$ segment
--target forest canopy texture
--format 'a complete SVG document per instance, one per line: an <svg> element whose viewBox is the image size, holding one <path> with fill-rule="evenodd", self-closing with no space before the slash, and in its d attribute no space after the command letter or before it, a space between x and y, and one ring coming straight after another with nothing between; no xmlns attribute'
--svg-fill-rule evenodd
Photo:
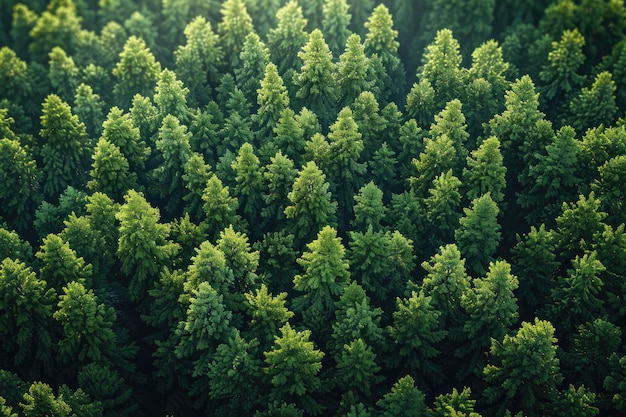
<svg viewBox="0 0 626 417"><path fill-rule="evenodd" d="M0 0L0 417L252 416L257 417L461 417L618 416L626 411L626 112L626 8L620 0L223 0L22 0Z"/></svg>

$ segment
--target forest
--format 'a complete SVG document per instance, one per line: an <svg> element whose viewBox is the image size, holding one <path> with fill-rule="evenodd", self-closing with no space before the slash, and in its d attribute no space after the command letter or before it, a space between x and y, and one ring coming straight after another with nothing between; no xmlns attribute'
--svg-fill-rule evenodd
<svg viewBox="0 0 626 417"><path fill-rule="evenodd" d="M0 417L250 416L255 417L563 417L624 416L626 407L626 8L622 0L195 0L0 0Z"/></svg>

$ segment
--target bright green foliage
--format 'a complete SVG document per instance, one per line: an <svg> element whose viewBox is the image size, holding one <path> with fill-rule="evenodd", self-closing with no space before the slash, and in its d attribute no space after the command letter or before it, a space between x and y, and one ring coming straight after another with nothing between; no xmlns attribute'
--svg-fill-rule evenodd
<svg viewBox="0 0 626 417"><path fill-rule="evenodd" d="M270 223L283 221L285 217L284 211L289 201L287 197L293 185L296 174L293 161L284 155L279 150L276 155L270 158L270 164L266 165L263 175L265 181L267 192L262 196L266 206L261 211L261 216Z"/></svg>
<svg viewBox="0 0 626 417"><path fill-rule="evenodd" d="M218 140L218 133L220 125L223 121L223 117L221 111L215 102L212 102L202 110L198 109L192 110L189 130L192 134L190 141L191 148L195 152L202 154L206 162L213 165L217 160L216 153Z"/></svg>
<svg viewBox="0 0 626 417"><path fill-rule="evenodd" d="M352 266L352 271L362 285L376 300L380 304L401 293L408 277L414 266L413 246L412 241L406 238L399 232L390 232L374 231L370 226L366 232L350 232L350 249L348 258Z"/></svg>
<svg viewBox="0 0 626 417"><path fill-rule="evenodd" d="M556 260L555 250L556 246L555 232L546 230L544 223L538 229L532 225L530 232L523 236L517 235L517 243L512 250L512 268L515 275L519 277L520 285L519 291L521 298L530 307L545 305L553 284L551 279L560 264Z"/></svg>
<svg viewBox="0 0 626 417"><path fill-rule="evenodd" d="M506 181L505 176L507 168L503 165L503 159L500 149L500 142L496 136L490 136L481 143L479 148L471 152L471 156L467 158L467 167L463 169L463 188L468 191L464 193L467 199L473 200L485 194L489 193L493 201L498 204L502 203L504 199L504 189L506 185Z"/></svg>
<svg viewBox="0 0 626 417"><path fill-rule="evenodd" d="M262 204L262 198L261 194L264 184L259 160L254 153L251 143L244 143L241 147L237 156L231 165L236 175L236 184L234 192L240 203L240 207L245 215L250 221L252 226L253 220L256 219Z"/></svg>
<svg viewBox="0 0 626 417"><path fill-rule="evenodd" d="M336 184L337 188L333 191L336 195L340 210L346 211L352 208L353 197L362 184L361 176L365 171L365 164L358 162L364 147L361 134L358 130L358 127L354 120L352 111L347 106L338 114L336 122L330 126L330 132L328 136L330 146L329 149L329 164L327 173L330 184Z"/></svg>
<svg viewBox="0 0 626 417"><path fill-rule="evenodd" d="M63 227L63 221L73 212L79 215L83 214L85 210L86 194L70 186L69 185L58 198L59 201L57 205L43 201L35 213L35 218L33 225L41 239L50 233L57 233L61 231Z"/></svg>
<svg viewBox="0 0 626 417"><path fill-rule="evenodd" d="M249 334L261 342L263 348L269 348L274 337L277 333L279 328L288 322L294 315L285 305L287 296L286 291L274 296L270 293L266 285L262 284L260 288L253 292L245 293L245 302L247 313L251 316Z"/></svg>
<svg viewBox="0 0 626 417"><path fill-rule="evenodd" d="M119 148L123 155L128 161L130 172L140 174L144 169L146 161L151 152L145 141L133 114L125 113L118 107L112 107L109 112L106 119L103 124L102 138ZM142 119L148 115L142 115Z"/></svg>
<svg viewBox="0 0 626 417"><path fill-rule="evenodd" d="M397 41L398 33L393 27L393 20L388 8L384 4L380 4L375 7L364 26L367 30L364 43L365 53L371 57L374 53L379 57L384 69L384 79L382 83L383 87L381 93L394 98L403 90L406 76L403 64L398 54L399 42ZM362 30L359 26L357 33Z"/></svg>
<svg viewBox="0 0 626 417"><path fill-rule="evenodd" d="M339 358L342 354L345 345L349 344L356 339L362 340L366 346L376 349L381 347L384 342L383 335L383 330L380 325L382 310L379 308L372 308L364 289L354 281L346 286L340 298L336 303L335 319L332 326L332 338L329 342L329 346L335 358Z"/></svg>
<svg viewBox="0 0 626 417"><path fill-rule="evenodd" d="M148 139L153 143L159 127L161 120L158 116L158 111L149 97L147 97L137 94L133 97L132 106L130 110L130 115L134 125L139 129L141 138L144 139Z"/></svg>
<svg viewBox="0 0 626 417"><path fill-rule="evenodd" d="M31 218L38 199L35 189L38 177L38 172L35 160L30 156L17 140L2 138L0 142L0 181L3 185L0 191L0 215L20 230L25 229Z"/></svg>
<svg viewBox="0 0 626 417"><path fill-rule="evenodd" d="M511 409L523 411L524 415L533 416L537 415L537 408L545 397L553 392L562 379L559 367L559 360L556 356L557 340L554 336L555 329L550 322L535 318L534 323L522 322L521 327L515 335L505 335L502 341L492 339L489 362L483 371L485 379L491 385L484 390L487 401L492 404L497 404L500 410Z"/></svg>
<svg viewBox="0 0 626 417"><path fill-rule="evenodd" d="M59 47L54 47L49 54L49 76L51 84L55 91L64 101L68 102L73 98L74 92L78 84L78 76L79 70L72 57L68 57L64 50Z"/></svg>
<svg viewBox="0 0 626 417"><path fill-rule="evenodd" d="M308 21L303 17L302 9L295 0L288 1L276 14L277 22L277 26L270 30L267 36L267 43L270 53L271 61L276 64L279 73L284 74L290 69L299 70L302 64L298 53L307 42L308 36L305 30Z"/></svg>
<svg viewBox="0 0 626 417"><path fill-rule="evenodd" d="M349 6L347 0L325 0L323 7L323 17L321 30L326 38L330 49L336 58L340 54L344 47L348 38L352 34L349 28L351 17L349 10Z"/></svg>
<svg viewBox="0 0 626 417"><path fill-rule="evenodd" d="M500 226L497 221L497 216L499 212L498 206L491 198L490 194L487 193L471 202L471 208L464 208L464 215L459 221L459 227L455 231L455 239L460 251L466 259L469 271L482 276L486 271L487 265L492 261L501 237Z"/></svg>
<svg viewBox="0 0 626 417"><path fill-rule="evenodd" d="M470 284L470 280L466 273L465 266L465 259L461 259L461 254L456 245L452 244L448 244L439 248L438 253L432 256L428 262L423 262L421 267L426 270L427 274L422 283L421 290L425 295L432 299L431 305L440 313L440 321L443 323L452 323L459 322L459 318L461 314L461 302L462 296L469 288Z"/></svg>
<svg viewBox="0 0 626 417"><path fill-rule="evenodd" d="M534 223L538 220L549 223L559 214L562 203L575 200L577 193L577 187L580 182L578 175L577 143L574 129L566 125L558 131L552 143L545 147L545 154L538 156L536 165L529 168L529 175L534 184L518 199L521 206L529 211L527 217L530 223Z"/></svg>
<svg viewBox="0 0 626 417"><path fill-rule="evenodd" d="M75 392L65 385L61 386L58 390L58 394L55 396L50 386L42 382L34 382L23 396L23 401L19 404L23 412L25 417L36 417L40 416L63 417L79 416L92 417L101 417L103 413L102 405L98 402L92 402L88 395L82 389L78 388Z"/></svg>
<svg viewBox="0 0 626 417"><path fill-rule="evenodd" d="M344 344L342 352L338 359L336 380L339 385L344 389L359 393L366 398L370 396L372 387L376 385L382 378L376 375L381 369L376 363L376 355L371 346L367 345L362 339L358 338L348 344Z"/></svg>
<svg viewBox="0 0 626 417"><path fill-rule="evenodd" d="M241 0L227 0L222 3L220 12L222 16L222 20L218 25L219 45L222 49L227 60L226 65L231 69L237 68L240 64L239 59L239 55L241 51L246 37L250 33L254 31L251 17L248 13L245 3Z"/></svg>
<svg viewBox="0 0 626 417"><path fill-rule="evenodd" d="M406 113L417 122L420 127L428 127L432 123L434 114L438 107L436 106L435 97L435 90L431 82L426 78L421 78L419 83L414 83L406 99Z"/></svg>
<svg viewBox="0 0 626 417"><path fill-rule="evenodd" d="M249 104L239 89L235 87L234 91L230 94L227 103L227 111L229 114L225 121L222 129L218 132L219 136L214 151L217 150L217 155L226 155L231 154L234 160L234 153L238 152L243 144L253 142L254 136L252 130L252 121L250 114ZM209 144L205 147L210 148Z"/></svg>
<svg viewBox="0 0 626 417"><path fill-rule="evenodd" d="M334 218L337 207L337 203L331 200L331 193L328 191L329 185L326 181L326 176L317 166L314 162L308 162L298 173L296 178L293 183L293 187L287 196L291 204L285 208L284 213L287 218L292 220L292 229L296 238L300 241L306 241L317 234L324 226L332 223Z"/></svg>
<svg viewBox="0 0 626 417"><path fill-rule="evenodd" d="M84 285L91 285L92 267L90 264L86 264L83 258L77 256L75 251L57 235L50 234L44 238L39 251L35 255L42 264L39 270L39 277L48 284L50 288L61 288L72 282L78 282Z"/></svg>
<svg viewBox="0 0 626 417"><path fill-rule="evenodd" d="M400 126L397 148L398 146L398 159L401 166L399 173L402 178L408 178L413 172L412 160L424 150L424 146L423 137L425 133L418 125L415 119L409 119Z"/></svg>
<svg viewBox="0 0 626 417"><path fill-rule="evenodd" d="M580 195L578 201L571 203L563 203L562 208L562 214L556 218L557 230L559 242L562 249L569 251L584 250L593 240L593 236L597 233L601 233L604 229L604 225L603 220L607 217L607 213L600 211L601 202L592 191L588 197Z"/></svg>
<svg viewBox="0 0 626 417"><path fill-rule="evenodd" d="M87 133L90 138L95 138L100 136L102 132L102 125L105 119L103 111L105 104L101 99L100 95L94 92L91 86L81 83L76 89L74 96L74 104L73 111L86 126Z"/></svg>
<svg viewBox="0 0 626 417"><path fill-rule="evenodd" d="M188 132L186 126L181 124L175 116L168 114L163 120L156 143L156 148L162 156L162 162L155 170L154 174L158 188L161 197L167 199L165 206L166 210L174 213L178 212L178 208L184 192L183 178L184 172L184 166L192 155L190 143L191 133Z"/></svg>
<svg viewBox="0 0 626 417"><path fill-rule="evenodd" d="M0 47L0 97L9 98L18 103L29 98L32 93L32 83L29 78L28 67L26 62L19 58L13 50L6 46Z"/></svg>
<svg viewBox="0 0 626 417"><path fill-rule="evenodd" d="M1 362L6 366L10 364L27 370L31 365L33 360L43 363L49 372L54 357L51 320L53 305L56 300L55 290L49 287L45 281L38 279L35 273L21 261L5 258L0 265L0 292L2 296L0 300L0 335L3 340L2 347L5 357Z"/></svg>
<svg viewBox="0 0 626 417"><path fill-rule="evenodd" d="M392 387L390 392L384 395L384 397L376 403L381 410L380 417L400 417L419 416L426 415L427 410L424 401L425 396L415 385L415 381L410 375L406 375L398 380Z"/></svg>
<svg viewBox="0 0 626 417"><path fill-rule="evenodd" d="M414 158L412 162L419 175L418 177L410 176L409 181L412 191L419 196L424 196L435 180L448 171L452 174L452 170L456 167L458 159L454 144L447 134L442 134L432 139L428 137L424 139L424 149L419 155L419 159Z"/></svg>
<svg viewBox="0 0 626 417"><path fill-rule="evenodd" d="M381 228L381 220L385 217L386 209L383 203L383 192L371 181L367 184L359 189L359 193L354 196L355 203L354 208L355 220L352 222L353 230L365 231L370 225L375 231Z"/></svg>
<svg viewBox="0 0 626 417"><path fill-rule="evenodd" d="M512 325L516 324L519 315L518 311L517 300L513 292L519 288L519 282L517 277L511 274L511 267L505 260L489 263L489 270L484 278L477 278L472 281L472 287L462 294L461 305L467 317L462 329L466 342L456 352L462 356L472 355L467 362L470 372L480 376L485 365L484 355L491 343L491 339L501 340L509 331Z"/></svg>
<svg viewBox="0 0 626 417"><path fill-rule="evenodd" d="M355 121L361 134L364 145L363 160L370 161L374 152L382 146L383 133L387 127L386 120L381 116L379 106L374 94L369 91L363 91L356 99L352 105L353 115Z"/></svg>
<svg viewBox="0 0 626 417"><path fill-rule="evenodd" d="M607 126L612 125L619 110L615 104L616 99L615 95L616 87L615 81L613 81L611 73L604 71L597 75L591 87L592 88L583 88L579 94L573 98L569 105L569 111L570 115L569 120L570 124L581 133L593 127L602 125Z"/></svg>
<svg viewBox="0 0 626 417"><path fill-rule="evenodd" d="M189 118L189 111L187 107L187 96L189 93L189 89L183 85L182 81L178 80L176 75L173 71L165 69L160 74L155 88L154 101L161 117L173 116L186 123Z"/></svg>
<svg viewBox="0 0 626 417"><path fill-rule="evenodd" d="M595 417L601 411L595 406L596 402L596 394L585 388L585 385L581 386L577 389L571 383L568 388L560 393L555 397L550 405L546 407L551 415L562 417L570 416L573 414L583 417Z"/></svg>
<svg viewBox="0 0 626 417"><path fill-rule="evenodd" d="M599 178L591 184L592 190L597 193L602 201L602 205L609 215L609 220L613 220L611 224L617 224L626 223L625 209L624 204L626 197L624 190L624 186L626 179L626 155L621 155L609 160L603 165L598 168Z"/></svg>
<svg viewBox="0 0 626 417"><path fill-rule="evenodd" d="M274 129L275 136L272 144L287 157L291 159L297 166L301 166L302 156L304 149L305 140L304 139L304 130L300 125L296 119L296 116L290 108L285 108L282 112L281 116Z"/></svg>
<svg viewBox="0 0 626 417"><path fill-rule="evenodd" d="M179 246L166 239L169 233L169 225L159 223L160 215L158 208L153 208L141 193L131 190L124 197L124 202L115 217L120 223L119 230L120 234L117 255L121 262L121 270L129 279L129 295L131 300L138 301L143 300L152 286L151 280L157 276L163 266L167 265L169 260L174 258Z"/></svg>
<svg viewBox="0 0 626 417"><path fill-rule="evenodd" d="M289 106L289 98L282 79L277 70L277 66L270 62L266 67L264 77L260 82L261 87L258 91L257 103L259 104L259 108L253 119L259 128L257 132L257 137L260 144L263 144L273 137L273 132L283 111Z"/></svg>
<svg viewBox="0 0 626 417"><path fill-rule="evenodd" d="M622 126L610 128L605 128L602 126L596 128L590 129L586 132L581 141L577 143L578 151L578 164L580 176L583 184L588 184L593 182L598 176L598 169L610 159L620 155L626 154L626 127Z"/></svg>
<svg viewBox="0 0 626 417"><path fill-rule="evenodd" d="M314 348L314 344L309 339L311 333L309 330L297 331L287 324L280 328L281 335L275 337L274 345L270 351L264 353L267 366L263 371L270 377L273 387L270 397L276 400L280 400L288 396L302 397L313 393L319 389L321 384L318 375L322 367L321 361L324 356L323 352Z"/></svg>
<svg viewBox="0 0 626 417"><path fill-rule="evenodd" d="M95 39L93 42L100 51L101 55L102 67L109 72L114 68L117 61L120 57L121 52L125 49L124 46L129 39L127 32L121 24L115 21L110 21L105 24L101 31L99 39ZM137 37L134 39L140 40L143 38Z"/></svg>
<svg viewBox="0 0 626 417"><path fill-rule="evenodd" d="M441 245L451 241L454 237L454 233L458 227L460 216L460 207L461 197L459 191L461 184L460 180L452 174L452 170L450 168L447 172L440 175L433 180L432 187L428 190L429 196L424 200L426 212L426 219L433 232L431 236L431 246Z"/></svg>
<svg viewBox="0 0 626 417"><path fill-rule="evenodd" d="M253 400L258 394L258 380L262 374L261 361L257 357L258 342L254 339L249 342L241 337L238 330L234 330L225 342L220 344L217 348L208 369L209 384L210 388L209 396L214 399L226 399L231 413L249 413L254 404Z"/></svg>
<svg viewBox="0 0 626 417"><path fill-rule="evenodd" d="M101 403L103 410L103 415L113 415L121 417L129 417L135 414L138 408L138 404L134 402L132 397L133 393L132 389L121 376L119 372L106 365L102 365L94 363L89 363L80 370L77 377L79 386L95 401Z"/></svg>
<svg viewBox="0 0 626 417"><path fill-rule="evenodd" d="M114 92L117 99L117 103L125 108L130 107L131 101L135 94L140 94L144 96L150 96L155 86L161 71L160 65L142 39L131 36L126 42L115 67L112 72L117 81L114 87Z"/></svg>
<svg viewBox="0 0 626 417"><path fill-rule="evenodd" d="M266 46L261 39L256 33L252 32L246 36L240 55L240 65L234 71L237 85L247 99L251 103L256 103L257 95L257 91L260 87L260 82L263 78L265 73L265 69L270 60L270 53Z"/></svg>
<svg viewBox="0 0 626 417"><path fill-rule="evenodd" d="M17 417L17 413L13 413L13 409L10 406L6 405L6 400L2 397L0 397L0 416L5 417Z"/></svg>
<svg viewBox="0 0 626 417"><path fill-rule="evenodd" d="M334 70L332 53L325 41L323 33L319 29L315 29L309 36L308 41L302 48L298 55L303 64L300 70L296 75L294 79L294 84L297 88L296 97L311 110L322 120L324 125L328 125L332 119L332 115L335 105L335 101L336 85L334 77Z"/></svg>
<svg viewBox="0 0 626 417"><path fill-rule="evenodd" d="M581 257L577 256L572 261L572 268L567 271L568 276L559 280L552 290L552 297L553 303L546 308L553 321L560 323L560 328L567 331L572 331L581 324L602 316L605 311L602 306L603 302L599 297L603 286L603 282L599 275L607 269L597 258L597 252L586 253Z"/></svg>
<svg viewBox="0 0 626 417"><path fill-rule="evenodd" d="M577 73L584 62L585 56L582 50L585 43L585 39L577 29L564 31L559 42L552 42L552 49L548 55L548 63L542 70L539 75L544 84L542 93L554 104L559 105L565 100L576 92L585 81L585 77Z"/></svg>
<svg viewBox="0 0 626 417"><path fill-rule="evenodd" d="M193 357L198 354L205 354L216 347L220 340L224 340L229 332L232 313L225 308L222 295L217 293L209 282L201 282L196 289L192 290L185 319L178 324L175 333L180 339L180 343L176 346L175 353L178 358ZM196 362L196 370L205 365L201 363L207 358L202 358Z"/></svg>
<svg viewBox="0 0 626 417"><path fill-rule="evenodd" d="M294 299L294 310L302 313L304 322L308 324L309 328L317 332L330 328L330 323L334 313L335 303L349 281L350 276L349 265L345 258L345 249L335 229L326 225L317 235L316 239L307 244L308 251L304 252L297 262L302 267L303 273L295 276L293 281L295 290L305 293Z"/></svg>
<svg viewBox="0 0 626 417"><path fill-rule="evenodd" d="M47 96L42 105L41 127L40 134L45 141L41 150L43 165L44 183L43 190L46 197L55 197L69 185L78 186L82 183L86 161L88 154L86 129L84 124L79 121L77 116L72 114L70 106L55 95L51 94Z"/></svg>
<svg viewBox="0 0 626 417"><path fill-rule="evenodd" d="M370 64L370 59L365 55L365 51L359 35L353 34L347 38L344 51L339 58L339 62L336 65L336 74L337 98L339 103L344 106L352 103L362 92L370 89L373 84L371 77ZM346 0L337 0L341 2Z"/></svg>
<svg viewBox="0 0 626 417"><path fill-rule="evenodd" d="M207 219L203 223L209 236L215 236L228 225L233 224L238 224L240 219L236 212L239 204L237 198L231 197L227 186L223 186L222 182L216 175L212 175L209 179L204 190L202 197L204 203L202 207Z"/></svg>
<svg viewBox="0 0 626 417"><path fill-rule="evenodd" d="M184 172L182 176L183 183L185 188L185 192L182 198L185 202L184 211L190 215L192 219L197 221L204 217L202 210L203 202L202 198L204 190L212 174L210 165L206 164L202 155L194 152L187 160L183 168Z"/></svg>
<svg viewBox="0 0 626 417"><path fill-rule="evenodd" d="M18 260L27 263L25 264L30 264L33 258L33 250L31 246L28 242L21 239L17 232L10 230L5 226L0 226L0 259L4 260L6 257L16 261Z"/></svg>
<svg viewBox="0 0 626 417"><path fill-rule="evenodd" d="M410 370L418 372L430 381L436 382L442 379L441 369L433 360L441 353L437 346L444 338L448 332L441 327L441 313L431 296L426 296L423 291L418 293L413 291L408 299L396 299L396 309L393 313L393 324L388 327L389 334L398 348L398 353L405 366Z"/></svg>
<svg viewBox="0 0 626 417"><path fill-rule="evenodd" d="M440 112L434 116L434 122L431 126L429 133L430 137L436 140L440 136L445 135L450 139L455 149L456 158L455 165L455 173L461 174L460 168L464 165L467 154L466 143L469 137L467 130L467 126L465 122L465 117L462 112L462 104L458 99L454 99L446 104L445 108Z"/></svg>
<svg viewBox="0 0 626 417"><path fill-rule="evenodd" d="M460 67L462 59L459 49L459 44L449 29L443 29L438 31L433 42L427 46L422 62L423 66L419 74L420 81L427 80L431 83L434 93L434 110L443 109L446 104L452 100L457 98L462 97L463 83L463 74Z"/></svg>
<svg viewBox="0 0 626 417"><path fill-rule="evenodd" d="M71 364L74 360L99 362L114 355L116 347L116 336L113 330L113 324L115 320L115 310L111 307L107 308L104 304L100 303L97 297L92 290L88 290L79 282L69 282L63 289L58 306L58 310L54 312L53 316L63 328L63 336L58 345L60 359L66 364Z"/></svg>
<svg viewBox="0 0 626 417"><path fill-rule="evenodd" d="M226 267L233 271L234 283L234 287L230 292L236 292L240 294L246 293L258 288L256 271L259 261L259 251L251 251L248 237L243 233L234 231L231 224L220 233L217 243L217 247L225 256Z"/></svg>
<svg viewBox="0 0 626 417"><path fill-rule="evenodd" d="M90 180L86 185L92 191L105 193L116 201L121 201L126 192L137 187L137 175L133 172L129 172L129 166L128 161L117 146L102 137L96 145L92 157L93 161L90 173Z"/></svg>
<svg viewBox="0 0 626 417"><path fill-rule="evenodd" d="M475 412L475 406L476 400L471 400L471 389L465 386L460 393L455 387L450 394L443 394L436 397L433 406L429 413L429 416L436 417L481 417L479 413Z"/></svg>
<svg viewBox="0 0 626 417"><path fill-rule="evenodd" d="M67 50L70 54L74 52L77 42L78 35L81 30L81 18L77 15L77 11L73 2L70 1L66 2L61 2L53 7L48 7L38 18L29 34L31 41L28 49L32 58L41 63L45 62L48 54L54 46L60 46Z"/></svg>

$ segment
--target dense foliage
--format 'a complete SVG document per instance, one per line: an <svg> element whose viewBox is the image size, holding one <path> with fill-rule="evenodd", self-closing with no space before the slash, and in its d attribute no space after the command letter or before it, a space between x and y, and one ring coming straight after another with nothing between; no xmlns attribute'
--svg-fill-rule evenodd
<svg viewBox="0 0 626 417"><path fill-rule="evenodd" d="M121 1L27 0L0 2L0 416L303 416L572 416L623 415L626 406L626 301L626 8L621 0L385 0L162 0Z"/></svg>

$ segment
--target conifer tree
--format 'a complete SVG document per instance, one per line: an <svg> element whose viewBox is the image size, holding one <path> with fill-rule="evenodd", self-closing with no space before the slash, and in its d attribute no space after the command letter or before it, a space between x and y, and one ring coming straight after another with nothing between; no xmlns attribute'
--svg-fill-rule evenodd
<svg viewBox="0 0 626 417"><path fill-rule="evenodd" d="M456 244L466 260L470 273L481 276L486 273L488 264L492 261L501 237L500 226L497 221L497 217L499 210L496 204L491 198L490 194L487 193L471 202L471 207L463 209L464 215L459 221L459 228L456 229L455 236Z"/></svg>
<svg viewBox="0 0 626 417"><path fill-rule="evenodd" d="M369 183L360 188L358 194L354 196L355 203L354 208L355 219L352 224L354 230L366 230L369 226L376 230L381 229L381 221L385 216L386 209L383 203L383 192L378 188L374 182L370 181Z"/></svg>
<svg viewBox="0 0 626 417"><path fill-rule="evenodd" d="M373 93L369 91L364 91L357 97L351 107L353 111L353 117L362 136L362 140L364 145L363 160L370 161L375 151L379 149L382 144L383 133L387 128L387 122L381 114L379 105Z"/></svg>
<svg viewBox="0 0 626 417"><path fill-rule="evenodd" d="M329 47L335 57L338 57L346 44L346 42L351 33L349 27L351 19L351 15L349 12L349 6L346 0L325 0L323 7L323 17L321 31L327 39Z"/></svg>
<svg viewBox="0 0 626 417"><path fill-rule="evenodd" d="M298 55L303 64L300 70L294 77L294 84L297 88L296 97L320 118L324 126L329 125L332 118L332 114L335 104L334 99L336 92L336 86L334 76L333 58L332 53L325 41L323 33L317 28L311 32L307 43L302 48Z"/></svg>
<svg viewBox="0 0 626 417"><path fill-rule="evenodd" d="M154 102L160 114L161 120L170 115L176 117L184 123L187 123L189 119L189 110L187 106L187 96L189 93L189 89L183 85L182 81L178 80L175 72L166 69L160 72L159 78L156 84L154 96Z"/></svg>
<svg viewBox="0 0 626 417"><path fill-rule="evenodd" d="M110 413L122 417L129 417L136 413L139 405L133 401L133 389L126 382L116 369L112 369L106 365L102 365L95 363L89 363L80 370L77 377L80 388L84 390L93 400L101 403L104 415L106 415Z"/></svg>
<svg viewBox="0 0 626 417"><path fill-rule="evenodd" d="M238 198L230 196L229 190L216 175L212 175L209 179L204 190L202 197L204 203L202 208L206 217L203 223L209 237L216 237L220 231L224 229L227 225L233 224L237 225L241 221L236 212L238 208Z"/></svg>
<svg viewBox="0 0 626 417"><path fill-rule="evenodd" d="M609 126L613 124L618 109L615 102L615 97L616 85L612 78L611 73L604 71L597 75L591 87L592 88L583 88L579 94L570 101L569 106L569 118L567 119L574 128L581 133L593 127L602 125Z"/></svg>
<svg viewBox="0 0 626 417"><path fill-rule="evenodd" d="M442 134L433 139L429 138L425 138L423 152L419 152L419 159L413 158L412 164L416 168L419 175L418 177L410 176L409 183L413 192L419 196L423 196L438 176L450 171L451 174L457 160L456 150L452 141L446 134Z"/></svg>
<svg viewBox="0 0 626 417"><path fill-rule="evenodd" d="M304 130L299 124L293 111L289 108L285 108L282 112L281 116L274 129L275 136L272 144L287 157L293 161L296 166L302 166L302 156L304 149L305 142L304 137Z"/></svg>
<svg viewBox="0 0 626 417"><path fill-rule="evenodd" d="M248 102L256 104L257 96L257 91L260 87L260 81L264 78L266 66L270 63L270 54L269 50L258 35L253 32L246 36L240 55L241 64L235 69L235 75L238 88L242 91Z"/></svg>
<svg viewBox="0 0 626 417"><path fill-rule="evenodd" d="M185 189L185 192L182 198L185 202L184 212L190 215L193 220L198 221L203 218L202 206L203 204L202 195L209 179L213 174L210 165L206 164L202 155L193 152L184 166L184 173L182 177Z"/></svg>
<svg viewBox="0 0 626 417"><path fill-rule="evenodd" d="M232 70L238 67L240 63L239 58L246 36L250 33L254 31L251 17L248 13L245 3L241 0L227 0L222 3L220 12L222 16L222 21L218 24L219 44L227 58L226 66Z"/></svg>
<svg viewBox="0 0 626 417"><path fill-rule="evenodd" d="M132 301L142 301L147 295L147 291L153 286L151 282L176 254L179 246L166 239L169 232L169 225L159 223L160 215L158 208L152 207L142 194L130 189L124 197L124 202L115 216L120 223L119 229L120 233L117 255L121 262L121 271L129 278L129 296Z"/></svg>
<svg viewBox="0 0 626 417"><path fill-rule="evenodd" d="M500 142L496 136L490 136L481 143L478 149L474 150L467 159L467 167L463 168L463 187L466 191L465 194L467 199L473 200L487 193L489 193L493 201L497 204L501 204L504 200L505 176L507 168L503 164L503 159L500 149Z"/></svg>
<svg viewBox="0 0 626 417"><path fill-rule="evenodd" d="M93 91L92 87L82 82L76 89L74 96L74 104L73 111L86 126L87 133L90 138L98 138L102 133L102 125L105 119L104 112L105 103L101 100L101 96Z"/></svg>
<svg viewBox="0 0 626 417"><path fill-rule="evenodd" d="M270 53L271 61L276 64L279 74L284 76L288 70L299 70L302 65L302 62L299 56L299 52L303 46L307 43L308 35L305 31L307 21L303 16L302 9L295 0L290 0L275 14L278 21L276 26L270 30L267 36L267 43Z"/></svg>
<svg viewBox="0 0 626 417"><path fill-rule="evenodd" d="M135 117L132 113L124 113L119 107L112 107L109 112L103 124L102 138L119 148L122 154L128 161L130 172L139 175L144 171L145 164L152 150L146 144L143 133L136 121L140 117ZM142 114L140 118L146 118L147 114Z"/></svg>
<svg viewBox="0 0 626 417"><path fill-rule="evenodd" d="M302 267L303 273L295 276L293 281L295 289L303 293L294 300L294 310L302 314L303 320L316 336L317 341L324 337L324 331L330 329L330 324L335 308L335 304L348 282L350 275L348 263L345 258L345 249L335 229L327 225L318 234L316 239L307 244L308 251L304 252L297 262Z"/></svg>
<svg viewBox="0 0 626 417"><path fill-rule="evenodd" d="M72 282L78 282L89 287L91 286L92 267L90 264L86 264L83 258L77 256L75 251L57 235L51 234L44 238L40 250L34 255L42 264L39 270L39 277L49 284L50 288L61 288Z"/></svg>
<svg viewBox="0 0 626 417"><path fill-rule="evenodd" d="M339 103L345 106L351 104L362 92L370 89L372 85L370 66L370 60L365 54L360 35L352 34L346 40L344 52L339 58L336 69L337 97Z"/></svg>
<svg viewBox="0 0 626 417"><path fill-rule="evenodd" d="M258 91L257 103L259 104L259 108L253 119L258 127L257 134L257 139L260 144L264 144L273 137L273 131L284 109L289 106L289 98L282 79L277 70L277 66L270 62L266 67L264 77L260 82L261 87Z"/></svg>
<svg viewBox="0 0 626 417"><path fill-rule="evenodd" d="M79 70L72 57L68 57L65 51L61 48L57 46L48 54L49 58L49 76L50 82L55 91L65 102L69 102L73 98L74 92L78 84L78 76Z"/></svg>
<svg viewBox="0 0 626 417"><path fill-rule="evenodd" d="M117 103L124 108L129 108L134 95L139 94L148 97L153 91L161 70L160 65L146 45L143 39L132 36L126 42L115 67L112 72L117 81L114 87L114 92L117 99Z"/></svg>
<svg viewBox="0 0 626 417"><path fill-rule="evenodd" d="M288 195L293 186L297 171L294 167L293 161L278 151L275 156L270 158L270 164L266 165L263 175L264 180L268 191L262 196L266 206L261 210L261 215L268 223L277 225L284 224L285 216L284 210L289 202Z"/></svg>
<svg viewBox="0 0 626 417"><path fill-rule="evenodd" d="M381 416L386 417L406 417L420 415L424 415L427 410L424 402L425 396L415 385L415 381L410 375L406 375L398 380L392 387L390 391L380 400L376 404L381 410Z"/></svg>
<svg viewBox="0 0 626 417"><path fill-rule="evenodd" d="M459 179L452 174L452 170L450 169L433 180L432 186L428 191L429 195L424 201L427 224L432 232L430 240L430 246L433 250L438 245L442 245L452 241L454 237L454 233L458 227L461 214L460 206L461 198L459 191L461 183Z"/></svg>
<svg viewBox="0 0 626 417"><path fill-rule="evenodd" d="M89 152L85 125L79 121L77 116L72 113L69 105L61 100L58 96L52 94L46 97L42 107L41 126L40 135L46 141L41 150L43 163L44 184L43 189L45 197L57 197L68 185L79 186L85 176L86 160Z"/></svg>
<svg viewBox="0 0 626 417"><path fill-rule="evenodd" d="M124 196L128 190L137 188L137 177L135 173L129 171L129 166L128 161L117 146L105 139L101 138L94 149L92 167L90 174L90 179L86 186L93 191L105 193L116 201L121 202Z"/></svg>
<svg viewBox="0 0 626 417"><path fill-rule="evenodd" d="M298 241L305 242L309 241L326 225L333 223L337 207L337 203L331 200L331 193L328 191L329 185L326 181L326 176L317 166L314 162L308 162L298 173L293 183L292 189L287 196L291 204L285 208L284 212L287 219L292 219L292 229Z"/></svg>

